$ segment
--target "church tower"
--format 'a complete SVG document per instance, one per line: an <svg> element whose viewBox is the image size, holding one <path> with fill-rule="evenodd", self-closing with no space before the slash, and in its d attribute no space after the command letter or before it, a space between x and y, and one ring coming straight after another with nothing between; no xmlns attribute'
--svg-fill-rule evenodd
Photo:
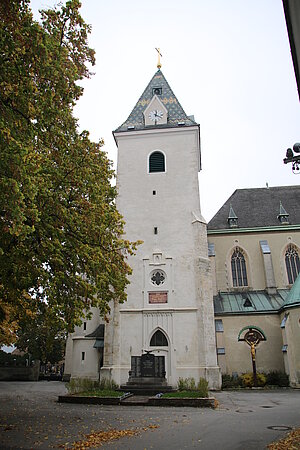
<svg viewBox="0 0 300 450"><path fill-rule="evenodd" d="M104 350L104 364L101 370L101 376L111 376L118 384L127 383L131 357L149 351L158 356L164 356L167 383L175 387L179 378L195 377L196 382L201 376L207 379L211 388L220 388L220 371L217 365L215 341L212 285L207 243L206 224L201 215L198 180L198 172L200 168L200 128L192 116L187 116L159 67L127 119L113 134L118 147L117 184L118 191L117 206L125 221L126 238L132 241L143 240L135 256L129 257L129 263L133 270L127 291L128 301L120 305L116 303L112 309L112 319L106 327Z"/></svg>

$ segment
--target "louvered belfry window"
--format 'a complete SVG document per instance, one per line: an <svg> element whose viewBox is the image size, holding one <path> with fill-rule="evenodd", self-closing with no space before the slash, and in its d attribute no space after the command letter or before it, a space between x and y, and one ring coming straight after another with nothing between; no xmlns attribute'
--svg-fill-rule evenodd
<svg viewBox="0 0 300 450"><path fill-rule="evenodd" d="M297 277L300 272L300 265L299 256L296 247L292 245L289 245L285 253L285 261L289 284L293 284L295 281Z"/></svg>
<svg viewBox="0 0 300 450"><path fill-rule="evenodd" d="M149 171L150 173L157 172L165 172L165 158L163 153L158 151L154 151L150 156L149 161Z"/></svg>
<svg viewBox="0 0 300 450"><path fill-rule="evenodd" d="M236 247L232 255L231 259L232 279L234 288L235 287L239 287L248 286L247 274L245 257L244 256L242 250L238 247Z"/></svg>

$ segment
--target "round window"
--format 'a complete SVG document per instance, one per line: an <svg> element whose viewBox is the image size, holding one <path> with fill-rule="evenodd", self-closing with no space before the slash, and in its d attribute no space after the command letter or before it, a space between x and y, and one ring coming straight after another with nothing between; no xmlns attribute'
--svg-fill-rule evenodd
<svg viewBox="0 0 300 450"><path fill-rule="evenodd" d="M164 272L160 270L157 270L153 272L151 276L151 283L155 286L159 286L163 284L164 284L166 277Z"/></svg>

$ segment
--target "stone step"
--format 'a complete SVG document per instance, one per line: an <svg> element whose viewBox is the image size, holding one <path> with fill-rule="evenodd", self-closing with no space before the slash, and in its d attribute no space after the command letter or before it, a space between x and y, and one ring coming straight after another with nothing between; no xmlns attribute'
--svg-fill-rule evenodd
<svg viewBox="0 0 300 450"><path fill-rule="evenodd" d="M149 396L137 396L133 395L133 396L127 398L121 401L121 403L122 405L135 406L147 405L149 400Z"/></svg>
<svg viewBox="0 0 300 450"><path fill-rule="evenodd" d="M138 396L153 396L159 393L171 392L173 390L172 386L164 385L142 384L144 385L133 385L125 384L127 385L122 385L120 386L120 390L124 392L130 392Z"/></svg>

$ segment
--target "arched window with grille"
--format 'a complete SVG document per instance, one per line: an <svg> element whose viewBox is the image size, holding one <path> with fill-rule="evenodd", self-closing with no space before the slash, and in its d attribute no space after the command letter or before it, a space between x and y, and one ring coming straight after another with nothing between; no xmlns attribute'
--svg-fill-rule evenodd
<svg viewBox="0 0 300 450"><path fill-rule="evenodd" d="M300 264L298 251L296 247L294 245L290 244L287 248L285 254L285 261L288 280L288 284L293 284L295 281L300 271Z"/></svg>
<svg viewBox="0 0 300 450"><path fill-rule="evenodd" d="M158 330L153 334L153 335L150 342L150 347L167 346L168 346L168 342L166 337L164 333L162 331Z"/></svg>
<svg viewBox="0 0 300 450"><path fill-rule="evenodd" d="M149 173L160 172L165 172L165 157L163 153L159 151L156 151L152 153L149 158Z"/></svg>
<svg viewBox="0 0 300 450"><path fill-rule="evenodd" d="M243 287L248 286L247 268L246 265L245 257L243 251L238 247L236 247L233 252L231 258L231 264L232 278L233 286L236 287Z"/></svg>

